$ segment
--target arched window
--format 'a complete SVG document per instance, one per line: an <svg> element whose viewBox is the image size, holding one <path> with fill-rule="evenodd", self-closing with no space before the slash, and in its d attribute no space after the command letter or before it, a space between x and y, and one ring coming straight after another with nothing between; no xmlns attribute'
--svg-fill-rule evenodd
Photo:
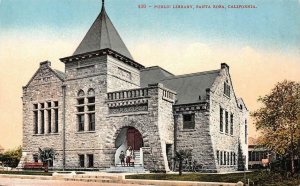
<svg viewBox="0 0 300 186"><path fill-rule="evenodd" d="M88 91L88 95L89 97L94 96L95 96L95 92L94 89L90 88Z"/></svg>
<svg viewBox="0 0 300 186"><path fill-rule="evenodd" d="M79 90L78 95L76 96L80 97L84 97L85 95L84 91L83 90Z"/></svg>

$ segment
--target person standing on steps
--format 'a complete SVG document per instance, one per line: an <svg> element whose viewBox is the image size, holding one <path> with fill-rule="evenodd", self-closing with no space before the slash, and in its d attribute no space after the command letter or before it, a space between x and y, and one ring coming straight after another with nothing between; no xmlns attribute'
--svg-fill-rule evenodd
<svg viewBox="0 0 300 186"><path fill-rule="evenodd" d="M121 151L120 156L119 154L120 163L121 161L121 166L125 166L125 156L124 151Z"/></svg>
<svg viewBox="0 0 300 186"><path fill-rule="evenodd" d="M132 157L133 153L132 148L130 145L126 151L126 166L130 166L130 161Z"/></svg>

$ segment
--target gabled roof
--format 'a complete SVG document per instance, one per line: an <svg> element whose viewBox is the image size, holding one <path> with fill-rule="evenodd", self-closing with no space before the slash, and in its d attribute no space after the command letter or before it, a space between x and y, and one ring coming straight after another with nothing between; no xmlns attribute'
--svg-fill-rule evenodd
<svg viewBox="0 0 300 186"><path fill-rule="evenodd" d="M173 74L158 66L151 66L153 67L148 67L141 70L141 87L146 87L149 85L147 84L152 84L157 83L164 79L174 76Z"/></svg>
<svg viewBox="0 0 300 186"><path fill-rule="evenodd" d="M209 71L203 72L184 75L181 75L168 78L161 81L162 84L168 88L177 92L177 100L176 104L187 104L200 102L204 102L206 99L206 89L211 88L212 84L214 83L220 72L220 70L212 70L214 71Z"/></svg>
<svg viewBox="0 0 300 186"><path fill-rule="evenodd" d="M26 85L25 87L28 87L33 80L34 80L35 76L39 73L42 68L46 69L44 68L46 68L50 70L50 72L51 72L62 81L64 81L66 75L64 75L66 74L58 70L54 69L51 68L50 65L51 67L51 62L49 61L43 61L45 62L41 62L40 65L40 66L34 74Z"/></svg>
<svg viewBox="0 0 300 186"><path fill-rule="evenodd" d="M102 8L100 13L87 33L75 51L73 55L83 54L83 53L95 51L107 48L109 48L129 58L129 59L133 59L131 55L114 26L108 16L105 10L104 4L103 2L102 7Z"/></svg>
<svg viewBox="0 0 300 186"><path fill-rule="evenodd" d="M158 83L162 83L166 87L176 92L177 101L176 104L186 104L204 102L206 98L206 89L211 87L220 73L220 70L216 70L196 73L175 76L172 74L159 67L152 67L141 70L141 87L145 87L149 84ZM200 97L202 99L199 99L199 95Z"/></svg>

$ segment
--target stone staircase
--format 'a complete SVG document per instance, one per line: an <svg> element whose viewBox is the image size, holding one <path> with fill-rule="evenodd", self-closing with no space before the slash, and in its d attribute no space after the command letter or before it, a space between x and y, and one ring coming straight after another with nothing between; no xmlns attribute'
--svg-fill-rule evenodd
<svg viewBox="0 0 300 186"><path fill-rule="evenodd" d="M134 166L128 166L130 167L124 166L123 166L119 163L112 167L106 169L105 172L122 173L126 173L124 172L131 173L142 173L146 172L146 171L143 166L141 162L141 160L140 151L138 150L139 151L134 151L134 158L135 156L134 162Z"/></svg>

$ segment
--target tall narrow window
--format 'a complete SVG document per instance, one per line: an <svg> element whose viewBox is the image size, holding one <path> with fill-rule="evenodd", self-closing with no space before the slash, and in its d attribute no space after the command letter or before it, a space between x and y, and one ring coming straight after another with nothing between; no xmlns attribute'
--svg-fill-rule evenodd
<svg viewBox="0 0 300 186"><path fill-rule="evenodd" d="M223 151L220 151L220 165L223 165Z"/></svg>
<svg viewBox="0 0 300 186"><path fill-rule="evenodd" d="M94 156L95 155L91 154L86 155L88 156L88 167L91 168L89 167L94 167Z"/></svg>
<svg viewBox="0 0 300 186"><path fill-rule="evenodd" d="M248 131L247 124L247 120L245 120L245 144L247 144L247 134L248 136L247 131Z"/></svg>
<svg viewBox="0 0 300 186"><path fill-rule="evenodd" d="M227 152L227 165L230 165L230 159L229 152Z"/></svg>
<svg viewBox="0 0 300 186"><path fill-rule="evenodd" d="M224 81L224 94L229 97L230 97L230 86L228 81L227 79L225 83Z"/></svg>
<svg viewBox="0 0 300 186"><path fill-rule="evenodd" d="M80 114L79 116L78 114L78 131L84 131L84 114Z"/></svg>
<svg viewBox="0 0 300 186"><path fill-rule="evenodd" d="M84 167L85 162L84 158L85 159L83 154L80 154L79 157L79 165L80 167Z"/></svg>
<svg viewBox="0 0 300 186"><path fill-rule="evenodd" d="M220 166L219 152L217 149L216 153L217 157L217 161Z"/></svg>
<svg viewBox="0 0 300 186"><path fill-rule="evenodd" d="M41 129L40 133L43 134L44 134L45 130L44 132L45 127L45 123L44 110L42 110L40 111L41 115Z"/></svg>
<svg viewBox="0 0 300 186"><path fill-rule="evenodd" d="M195 127L195 114L183 114L183 129L194 129Z"/></svg>
<svg viewBox="0 0 300 186"><path fill-rule="evenodd" d="M55 133L58 133L59 123L58 110L59 109L54 109L55 115L55 131L54 129Z"/></svg>
<svg viewBox="0 0 300 186"><path fill-rule="evenodd" d="M225 133L228 133L228 113L229 112L225 111Z"/></svg>
<svg viewBox="0 0 300 186"><path fill-rule="evenodd" d="M233 135L233 114L231 114L230 117L230 134Z"/></svg>
<svg viewBox="0 0 300 186"><path fill-rule="evenodd" d="M52 128L51 123L52 125L51 116L51 110L47 110L48 122L48 133L49 133L53 132L50 130L52 130L51 126Z"/></svg>
<svg viewBox="0 0 300 186"><path fill-rule="evenodd" d="M38 134L38 111L34 111L33 114L34 112L34 133L37 134Z"/></svg>
<svg viewBox="0 0 300 186"><path fill-rule="evenodd" d="M234 165L236 165L236 154L234 152L233 157Z"/></svg>
<svg viewBox="0 0 300 186"><path fill-rule="evenodd" d="M89 131L94 131L95 129L95 113L90 113L89 115L88 113L89 121Z"/></svg>
<svg viewBox="0 0 300 186"><path fill-rule="evenodd" d="M224 112L223 108L220 107L220 132L223 132L224 131L223 120L223 110Z"/></svg>

